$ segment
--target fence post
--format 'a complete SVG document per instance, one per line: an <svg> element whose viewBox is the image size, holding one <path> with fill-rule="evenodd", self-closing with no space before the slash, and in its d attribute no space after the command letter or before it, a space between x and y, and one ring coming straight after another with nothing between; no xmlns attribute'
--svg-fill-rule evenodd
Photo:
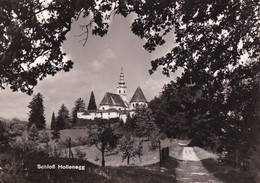
<svg viewBox="0 0 260 183"><path fill-rule="evenodd" d="M161 167L162 162L162 158L161 145L160 138L159 141L159 163Z"/></svg>

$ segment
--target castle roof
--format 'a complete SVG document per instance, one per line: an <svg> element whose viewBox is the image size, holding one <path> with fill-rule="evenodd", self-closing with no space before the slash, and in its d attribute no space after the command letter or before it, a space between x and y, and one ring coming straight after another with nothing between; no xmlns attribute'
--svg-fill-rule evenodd
<svg viewBox="0 0 260 183"><path fill-rule="evenodd" d="M142 89L138 86L133 96L130 101L130 103L133 102L146 102L147 104L147 101L143 93Z"/></svg>
<svg viewBox="0 0 260 183"><path fill-rule="evenodd" d="M120 95L112 93L107 92L103 98L100 104L101 105L117 106L128 107L125 104L125 103L121 97Z"/></svg>

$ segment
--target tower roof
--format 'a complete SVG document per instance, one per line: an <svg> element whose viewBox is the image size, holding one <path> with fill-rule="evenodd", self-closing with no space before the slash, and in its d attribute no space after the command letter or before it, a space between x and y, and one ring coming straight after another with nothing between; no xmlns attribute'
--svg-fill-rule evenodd
<svg viewBox="0 0 260 183"><path fill-rule="evenodd" d="M121 68L120 77L118 84L122 86L123 85L124 87L125 83L124 77L123 68Z"/></svg>
<svg viewBox="0 0 260 183"><path fill-rule="evenodd" d="M145 97L141 88L139 87L141 86L138 86L133 96L130 101L130 103L133 102L147 102L146 98Z"/></svg>
<svg viewBox="0 0 260 183"><path fill-rule="evenodd" d="M125 104L125 103L121 97L120 95L112 93L107 92L103 98L100 104L101 105L117 106L128 107Z"/></svg>

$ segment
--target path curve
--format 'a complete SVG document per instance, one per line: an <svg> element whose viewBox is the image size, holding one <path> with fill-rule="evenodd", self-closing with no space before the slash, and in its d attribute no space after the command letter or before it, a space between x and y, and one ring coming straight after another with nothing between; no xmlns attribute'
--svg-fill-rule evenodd
<svg viewBox="0 0 260 183"><path fill-rule="evenodd" d="M180 145L182 149L181 151L181 148L178 154L179 154L177 159L182 160L179 163L178 167L175 169L177 182L180 183L223 183L205 168L202 163L200 158L198 157L194 151L193 147L189 147L182 145Z"/></svg>
<svg viewBox="0 0 260 183"><path fill-rule="evenodd" d="M184 147L182 151L181 158L182 160L187 161L200 161L200 160L195 153L193 149L193 147Z"/></svg>

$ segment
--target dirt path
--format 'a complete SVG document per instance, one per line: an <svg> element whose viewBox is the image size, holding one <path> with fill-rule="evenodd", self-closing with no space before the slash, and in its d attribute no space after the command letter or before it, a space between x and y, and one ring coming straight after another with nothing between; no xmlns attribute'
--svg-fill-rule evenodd
<svg viewBox="0 0 260 183"><path fill-rule="evenodd" d="M193 147L183 147L182 152L181 151L179 158L180 156L179 166L175 169L176 173L176 178L179 183L221 183L223 182L219 180L206 169L202 164L200 160L196 154L193 149Z"/></svg>
<svg viewBox="0 0 260 183"><path fill-rule="evenodd" d="M184 147L182 153L181 158L183 159L181 160L188 161L199 161L199 159L195 153L192 147Z"/></svg>

